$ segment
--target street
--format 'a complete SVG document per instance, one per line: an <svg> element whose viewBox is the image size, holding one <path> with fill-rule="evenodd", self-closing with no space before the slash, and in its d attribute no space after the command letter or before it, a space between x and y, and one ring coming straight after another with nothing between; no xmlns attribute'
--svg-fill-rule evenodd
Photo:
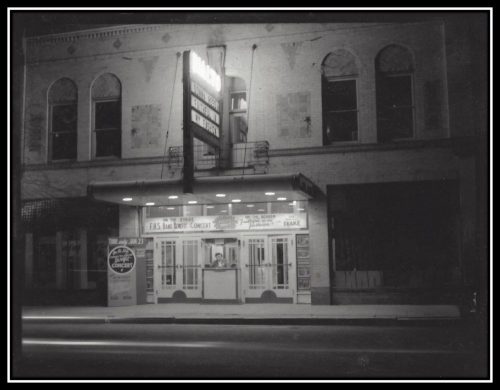
<svg viewBox="0 0 500 390"><path fill-rule="evenodd" d="M209 325L177 324L25 324L23 335L24 362L18 367L14 367L13 373L16 378L46 378L97 379L101 378L160 379L238 379L344 379L367 378L431 379L438 378L486 378L488 364L487 351L464 324L451 323L441 326L419 325L384 326L334 325L327 326L319 325L298 326L282 325Z"/></svg>

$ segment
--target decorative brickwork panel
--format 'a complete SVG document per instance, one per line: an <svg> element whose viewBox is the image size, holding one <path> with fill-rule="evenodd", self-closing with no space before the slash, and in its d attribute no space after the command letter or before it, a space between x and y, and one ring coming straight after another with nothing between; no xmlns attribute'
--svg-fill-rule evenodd
<svg viewBox="0 0 500 390"><path fill-rule="evenodd" d="M279 137L306 138L311 137L311 97L309 92L297 92L284 95L277 95L278 134Z"/></svg>
<svg viewBox="0 0 500 390"><path fill-rule="evenodd" d="M142 105L140 106L133 106L131 113L131 124L132 128L131 133L131 148L136 149L145 148L153 146L159 146L161 137L161 105Z"/></svg>

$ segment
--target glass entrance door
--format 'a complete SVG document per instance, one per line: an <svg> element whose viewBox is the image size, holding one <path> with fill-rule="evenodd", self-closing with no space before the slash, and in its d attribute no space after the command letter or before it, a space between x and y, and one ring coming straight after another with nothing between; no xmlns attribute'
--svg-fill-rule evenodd
<svg viewBox="0 0 500 390"><path fill-rule="evenodd" d="M271 290L275 293L278 298L293 298L295 303L296 282L295 261L295 252L293 249L294 236L290 236L273 236L269 237L270 257L270 263L269 282Z"/></svg>
<svg viewBox="0 0 500 390"><path fill-rule="evenodd" d="M156 238L154 254L155 262L155 289L158 298L173 298L176 292L182 291L181 296L188 298L197 298L201 297L201 280L200 239Z"/></svg>
<svg viewBox="0 0 500 390"><path fill-rule="evenodd" d="M264 237L247 237L245 240L245 264L243 270L244 274L243 278L245 282L245 297L250 299L261 298L264 291L272 291L277 298L292 298L295 302L295 257L292 249L293 243L293 236L274 236Z"/></svg>
<svg viewBox="0 0 500 390"><path fill-rule="evenodd" d="M267 276L266 278L268 264L266 263L267 259L267 247L265 238L259 238L248 238L247 243L247 263L245 266L247 273L247 287L246 296L252 298L259 298L263 292L267 287Z"/></svg>

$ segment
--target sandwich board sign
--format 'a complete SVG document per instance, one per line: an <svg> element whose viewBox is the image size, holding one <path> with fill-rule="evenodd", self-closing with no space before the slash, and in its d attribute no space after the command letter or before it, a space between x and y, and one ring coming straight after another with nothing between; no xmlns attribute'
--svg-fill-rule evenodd
<svg viewBox="0 0 500 390"><path fill-rule="evenodd" d="M136 269L137 261L135 253L129 246L122 244L115 245L111 244L108 248L107 266L108 270L108 306L122 306L137 305L136 277Z"/></svg>

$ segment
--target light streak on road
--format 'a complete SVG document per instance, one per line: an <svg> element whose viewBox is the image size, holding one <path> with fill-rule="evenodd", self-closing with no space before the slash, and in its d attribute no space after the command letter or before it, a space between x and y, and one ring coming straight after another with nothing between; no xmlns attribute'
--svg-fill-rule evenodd
<svg viewBox="0 0 500 390"><path fill-rule="evenodd" d="M230 342L193 342L145 341L85 340L55 339L30 339L23 339L23 346L30 347L44 346L49 347L65 346L68 347L96 347L127 348L154 348L158 349L175 348L208 348L248 350L291 350L323 352L354 354L358 354L362 353L367 354L458 354L467 353L471 351L460 351L448 349L386 349L348 348L322 347L315 345L295 345L272 344L252 343ZM109 352L113 352L110 348Z"/></svg>

